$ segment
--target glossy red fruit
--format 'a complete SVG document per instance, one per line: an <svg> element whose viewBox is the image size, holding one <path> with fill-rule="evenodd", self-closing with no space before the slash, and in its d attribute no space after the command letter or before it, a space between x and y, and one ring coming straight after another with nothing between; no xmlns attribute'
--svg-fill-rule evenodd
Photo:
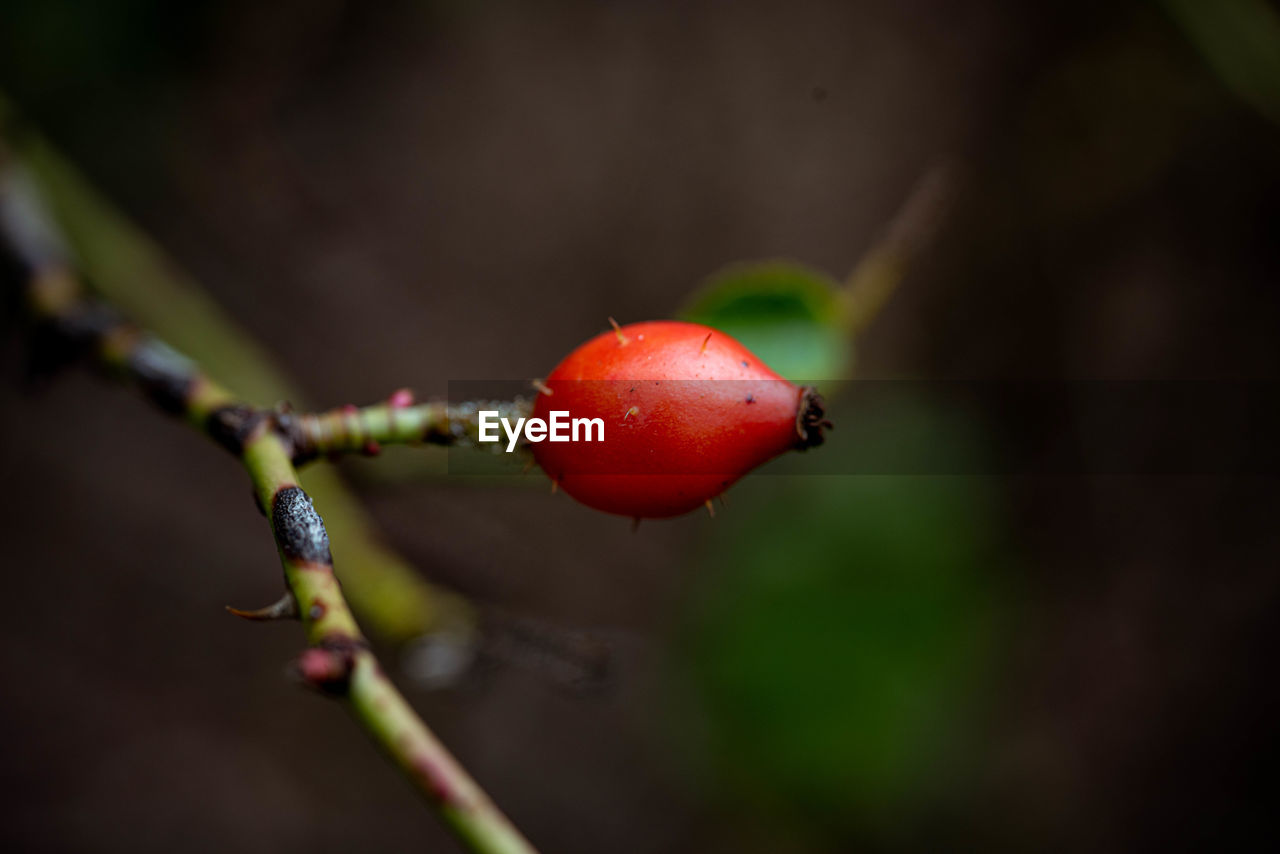
<svg viewBox="0 0 1280 854"><path fill-rule="evenodd" d="M535 404L534 417L549 420L553 411L568 411L571 418L600 418L604 424L604 441L538 442L531 447L538 464L558 485L577 500L598 510L639 518L676 516L702 506L752 469L790 449L821 444L824 422L821 401L812 389L801 388L778 376L736 340L709 327L672 320L631 324L600 335L577 348L549 374Z"/></svg>

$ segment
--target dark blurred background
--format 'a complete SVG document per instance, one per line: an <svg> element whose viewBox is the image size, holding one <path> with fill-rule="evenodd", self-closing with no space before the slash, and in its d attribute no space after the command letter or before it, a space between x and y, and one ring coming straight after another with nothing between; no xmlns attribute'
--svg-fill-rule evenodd
<svg viewBox="0 0 1280 854"><path fill-rule="evenodd" d="M704 278L731 261L787 257L843 277L879 237L921 176L944 161L960 175L952 207L886 308L857 343L861 377L1275 379L1279 346L1280 80L1251 65L1276 21L1265 0L1135 2L951 0L828 2L210 2L7 0L0 5L0 86L56 146L272 352L316 403L372 402L399 385L443 395L450 379L537 377L605 323L671 316ZM456 488L445 479L379 479L357 460L344 466L388 538L430 576L486 604L599 636L614 654L606 684L577 691L526 667L495 668L440 691L405 683L422 714L531 839L549 852L813 852L985 847L1042 850L1232 847L1268 835L1276 802L1277 497L1269 477L758 477L741 484L720 516L630 526L534 488ZM306 694L283 675L301 640L294 626L245 626L221 608L269 602L280 590L271 540L232 462L114 386L75 372L34 395L23 390L21 345L6 335L0 451L7 614L0 631L1 839L6 850L455 850L439 824L336 706ZM822 453L840 460L839 425ZM927 407L898 418L935 423Z"/></svg>

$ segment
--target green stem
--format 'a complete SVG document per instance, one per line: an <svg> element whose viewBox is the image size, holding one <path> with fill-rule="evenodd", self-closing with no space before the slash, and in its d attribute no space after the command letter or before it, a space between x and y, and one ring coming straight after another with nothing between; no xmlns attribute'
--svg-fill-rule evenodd
<svg viewBox="0 0 1280 854"><path fill-rule="evenodd" d="M7 249L31 313L44 333L71 350L89 350L101 363L135 380L156 405L179 416L236 455L250 476L258 502L270 521L288 587L310 644L297 663L300 674L312 686L344 700L355 717L387 755L400 767L469 850L486 854L512 854L534 850L424 724L381 669L359 629L334 572L328 532L305 491L299 485L293 460L298 448L269 412L241 403L231 392L204 374L191 360L126 321L104 304L87 300L69 267L61 259L33 188L21 186L11 171L0 172L0 249Z"/></svg>
<svg viewBox="0 0 1280 854"><path fill-rule="evenodd" d="M841 292L841 321L848 334L855 336L862 332L880 312L904 278L913 259L935 234L940 223L954 200L957 169L953 163L943 163L933 167L919 179L881 237L862 257L848 276Z"/></svg>
<svg viewBox="0 0 1280 854"><path fill-rule="evenodd" d="M497 411L499 416L513 420L529 415L530 407L526 401L476 401L453 404L442 401L414 403L408 390L399 390L385 402L365 407L345 406L324 412L288 416L287 426L294 434L300 456L327 455L355 452L376 453L381 445L426 443L451 446L458 445L502 451L501 442L485 446L478 439L478 413L483 410Z"/></svg>
<svg viewBox="0 0 1280 854"><path fill-rule="evenodd" d="M277 433L264 429L246 442L241 459L251 478L260 504L268 509L286 578L311 647L298 664L304 678L322 690L340 694L357 720L381 748L431 802L448 825L469 850L489 854L515 854L534 850L432 733L390 681L371 652L345 602L329 556L327 534L309 499L297 485L296 473L290 461L292 450Z"/></svg>
<svg viewBox="0 0 1280 854"><path fill-rule="evenodd" d="M270 355L171 261L160 247L102 197L83 178L41 135L21 122L0 91L0 120L3 124L0 162L4 156L4 144L11 144L23 167L37 182L51 217L76 251L77 267L87 273L98 292L148 329L177 344L220 382L236 389L239 398L262 406L288 399L303 409L305 402L298 389L274 364ZM352 606L379 639L398 644L436 633L470 636L479 632L477 609L463 596L427 581L413 565L382 541L364 509L352 495L335 469L315 466L303 478L309 493L326 508L326 520L344 566L344 590Z"/></svg>

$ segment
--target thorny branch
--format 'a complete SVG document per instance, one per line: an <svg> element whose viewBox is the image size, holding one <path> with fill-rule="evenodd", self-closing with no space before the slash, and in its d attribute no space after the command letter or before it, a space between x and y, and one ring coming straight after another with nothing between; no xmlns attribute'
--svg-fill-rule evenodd
<svg viewBox="0 0 1280 854"><path fill-rule="evenodd" d="M395 391L384 403L364 407L346 406L320 413L299 414L278 410L271 415L276 427L288 437L294 452L295 463L299 464L318 456L334 456L342 453L359 452L370 455L377 454L382 445L395 444L476 445L478 441L478 411L483 410L497 411L499 416L514 420L529 414L530 406L524 401L475 401L455 404L438 401L417 404L408 389Z"/></svg>
<svg viewBox="0 0 1280 854"><path fill-rule="evenodd" d="M183 351L245 400L261 405L280 400L301 401L305 398L264 348L182 271L150 237L104 199L52 145L8 102L0 89L0 157L10 150L25 174L37 180L43 205L56 220L58 236L75 249L77 271L92 280L94 292L164 339L181 343ZM405 660L418 681L444 685L460 673L452 665L488 653L494 631L502 632L501 619L495 626L491 607L482 607L457 591L429 581L381 538L362 506L345 485L336 467L316 466L306 474L307 491L325 511L326 528L337 543L345 596L370 635L404 650ZM461 653L448 661L431 651L443 648Z"/></svg>
<svg viewBox="0 0 1280 854"><path fill-rule="evenodd" d="M444 441L465 438L467 430L453 428L449 407L438 404L415 406L401 394L383 406L341 415L293 416L285 410L263 411L242 402L167 344L130 323L106 304L86 297L65 259L33 188L19 179L18 170L0 165L0 261L20 287L25 305L36 324L36 344L46 356L57 361L85 355L136 382L157 407L181 417L235 455L249 474L260 509L268 517L282 565L288 596L274 608L243 615L258 618L298 616L310 645L295 662L298 673L309 685L343 700L362 726L430 802L461 842L474 852L530 852L534 850L424 724L383 671L357 625L335 577L327 530L311 499L299 485L294 462L321 454L368 448L371 441Z"/></svg>

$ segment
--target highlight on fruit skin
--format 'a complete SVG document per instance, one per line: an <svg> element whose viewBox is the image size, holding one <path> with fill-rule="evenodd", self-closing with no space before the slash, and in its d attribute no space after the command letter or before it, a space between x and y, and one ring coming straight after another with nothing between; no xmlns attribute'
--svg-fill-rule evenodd
<svg viewBox="0 0 1280 854"><path fill-rule="evenodd" d="M702 507L751 470L789 450L821 445L827 422L821 398L814 389L793 384L778 375L731 336L702 325L676 321L651 321L615 327L580 345L546 376L534 406L534 417L548 420L553 411L568 411L572 417L599 418L604 422L604 441L539 442L532 445L534 458L556 485L578 501L598 510L639 519L677 516Z"/></svg>

